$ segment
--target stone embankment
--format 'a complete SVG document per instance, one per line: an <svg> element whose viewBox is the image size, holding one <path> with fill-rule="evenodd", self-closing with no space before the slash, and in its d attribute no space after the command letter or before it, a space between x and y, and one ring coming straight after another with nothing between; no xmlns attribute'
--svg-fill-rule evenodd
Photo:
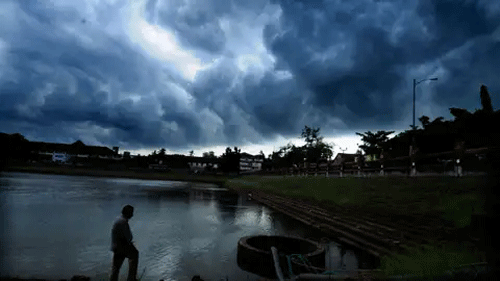
<svg viewBox="0 0 500 281"><path fill-rule="evenodd" d="M384 213L371 210L365 210L320 204L302 199L294 199L257 190L246 191L251 194L251 198L308 225L321 230L341 242L367 252L374 256L379 257L400 253L405 253L406 249L437 241L457 241L464 238L456 236L457 232L453 227L445 225L438 215L416 216L406 216Z"/></svg>

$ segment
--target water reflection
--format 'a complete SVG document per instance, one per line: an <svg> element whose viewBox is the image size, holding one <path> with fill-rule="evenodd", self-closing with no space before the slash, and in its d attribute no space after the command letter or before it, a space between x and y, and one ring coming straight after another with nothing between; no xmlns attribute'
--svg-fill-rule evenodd
<svg viewBox="0 0 500 281"><path fill-rule="evenodd" d="M130 204L135 207L135 213L130 223L136 245L140 252L139 273L146 269L143 280L188 280L197 273L207 280L218 280L227 276L229 280L256 280L257 276L239 269L236 261L237 241L244 236L261 234L292 235L308 237L314 234L310 228L243 197L213 185L195 184L155 181L9 173L1 179L1 197L3 226L0 241L5 257L0 264L2 274L54 279L68 278L74 275L88 275L94 280L108 279L111 263L110 230L123 205ZM334 268L341 268L340 255L335 249L330 252ZM347 266L356 267L350 260L355 256L343 258ZM120 278L125 278L127 270L124 265Z"/></svg>

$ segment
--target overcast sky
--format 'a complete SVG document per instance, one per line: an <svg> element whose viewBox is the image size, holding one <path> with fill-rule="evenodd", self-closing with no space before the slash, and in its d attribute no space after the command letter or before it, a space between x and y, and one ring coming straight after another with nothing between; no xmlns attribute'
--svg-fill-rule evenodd
<svg viewBox="0 0 500 281"><path fill-rule="evenodd" d="M219 156L226 146L238 146L251 154L263 150L266 154L291 140L298 144L303 125L319 126L326 139L353 153L359 140L354 133L370 130L406 130L412 122L412 79L436 77L440 80L421 83L417 86L416 115L451 118L448 108L454 106L473 110L480 107L479 88L481 84L488 85L494 108L500 108L500 0L400 0L280 0L51 0L35 1L1 0L0 5L0 132L20 133L32 141L71 143L79 139L86 144L112 146L145 154L163 147L169 151L186 154L193 149L196 155L213 149Z"/></svg>

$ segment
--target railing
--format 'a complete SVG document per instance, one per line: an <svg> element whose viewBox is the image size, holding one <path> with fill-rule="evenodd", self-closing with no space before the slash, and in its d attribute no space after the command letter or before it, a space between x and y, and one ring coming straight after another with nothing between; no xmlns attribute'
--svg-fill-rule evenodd
<svg viewBox="0 0 500 281"><path fill-rule="evenodd" d="M454 176L460 177L465 174L486 172L486 164L482 155L487 153L500 151L500 147L491 147L489 148L478 148L425 154L417 154L410 156L382 159L366 162L362 164L355 162L346 162L334 165L332 162L312 163L303 163L289 167L275 168L261 172L265 174L282 175L295 175L299 176L320 175L329 177L334 176L342 177L351 175L358 176L381 175L381 176L399 174L414 176L418 175L435 174L450 174Z"/></svg>

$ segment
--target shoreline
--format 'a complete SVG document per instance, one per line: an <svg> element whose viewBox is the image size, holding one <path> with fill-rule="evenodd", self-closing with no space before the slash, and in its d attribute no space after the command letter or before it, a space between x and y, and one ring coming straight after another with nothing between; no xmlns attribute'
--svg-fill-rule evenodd
<svg viewBox="0 0 500 281"><path fill-rule="evenodd" d="M405 192L426 189L431 190L435 188L442 189L444 193L439 195L442 197L446 192L444 187L453 185L455 191L461 191L467 194L475 189L473 178L460 179L439 177L432 181L428 179L412 179L403 183L398 178L348 179L327 179L311 177L307 178L279 177L268 178L264 176L243 177L232 181L233 177L223 176L189 175L173 171L169 172L158 172L146 170L140 171L117 171L67 167L46 167L26 166L22 167L8 167L4 172L20 172L44 174L124 178L154 180L186 181L218 184L243 195L255 192L259 192L270 195L279 195L287 197L297 203L305 201L310 204L318 207L322 205L348 210L353 208L372 213L375 209L381 217L393 215L394 207L400 207L398 214L422 220L424 213L418 212L414 214L402 214L401 206L402 202L395 201L393 206L365 204L358 193L375 192L368 197L372 198L376 193L381 192L377 197L389 202L392 198L384 198L383 193L391 194L403 188ZM342 192L342 197L352 197L351 202L356 197L360 201L353 205L343 203L323 192L330 189L332 184L338 185L338 189L350 190L350 192ZM435 256L413 255L407 258L417 264L423 259ZM319 192L323 190L322 194L304 196L313 185ZM367 180L380 181L380 183L369 188L365 186ZM416 195L420 195L427 199L431 199L427 191ZM453 251L441 249L442 252L452 253ZM453 206L448 206L449 211L453 211ZM400 267L405 267L403 260L401 262ZM41 281L44 279L29 279L35 281ZM9 280L28 280L14 278ZM396 187L388 183L401 185ZM415 209L415 205L408 209ZM383 220L378 223L385 224ZM456 199L454 193L452 199ZM459 182L463 183L455 186ZM404 202L409 204L414 202ZM378 207L373 209L369 207Z"/></svg>
<svg viewBox="0 0 500 281"><path fill-rule="evenodd" d="M131 170L125 171L92 169L86 168L60 167L47 167L25 166L19 166L15 167L6 167L2 172L15 172L39 174L66 175L67 176L82 176L99 177L120 178L137 179L150 180L181 181L191 182L210 183L220 185L224 185L228 178L227 176L213 175L192 175L180 173L174 171L166 172L148 171L150 170L136 171Z"/></svg>

